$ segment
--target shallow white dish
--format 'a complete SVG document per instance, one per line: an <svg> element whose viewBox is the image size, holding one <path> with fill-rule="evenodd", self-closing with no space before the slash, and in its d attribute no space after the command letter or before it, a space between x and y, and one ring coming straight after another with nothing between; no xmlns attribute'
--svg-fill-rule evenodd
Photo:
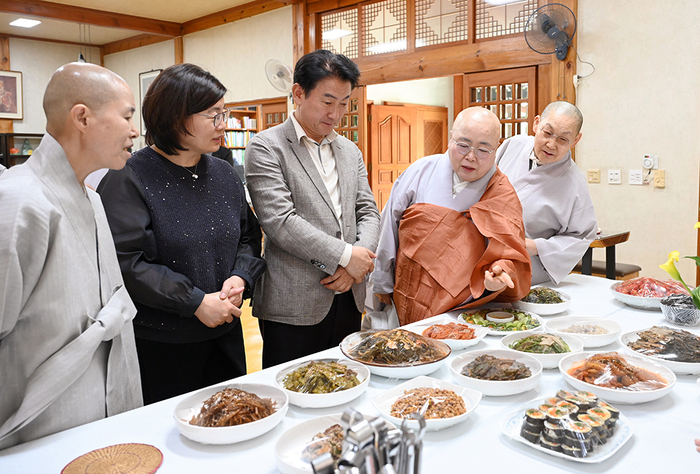
<svg viewBox="0 0 700 474"><path fill-rule="evenodd" d="M536 388L539 384L542 371L542 364L536 359L527 354L512 351L498 350L482 350L478 351L471 351L455 357L451 362L450 366L453 378L460 385L482 392L483 395L490 396L506 396L521 393ZM498 358L504 358L513 359L526 365L530 370L532 375L526 379L504 381L484 380L466 376L461 373L462 368L483 354L488 354Z"/></svg>
<svg viewBox="0 0 700 474"><path fill-rule="evenodd" d="M288 409L288 396L280 389L269 385L248 383L240 383L230 382L200 390L179 402L174 411L175 424L182 435L194 441L204 444L231 444L257 437L273 429L284 417ZM227 427L202 427L188 424L190 419L199 414L204 401L225 388L235 388L255 394L261 398L271 398L275 403L276 411L266 418L245 424Z"/></svg>
<svg viewBox="0 0 700 474"><path fill-rule="evenodd" d="M611 403L634 404L644 403L658 399L668 394L676 383L677 378L674 372L668 368L658 363L636 355L620 354L630 364L637 367L651 371L662 376L669 384L665 387L657 390L641 391L634 391L614 389L609 388L587 383L577 379L568 374L568 370L571 369L572 365L596 354L596 352L582 352L568 355L561 360L559 364L559 368L565 380L572 386L580 390L590 391L594 393L604 400Z"/></svg>
<svg viewBox="0 0 700 474"><path fill-rule="evenodd" d="M482 397L481 392L464 387L459 386L433 378L424 376L420 376L392 388L373 398L372 403L384 418L397 426L401 426L403 419L395 417L390 414L393 403L408 390L425 387L430 388L451 390L464 399L466 411L464 414L455 417L440 419L426 419L426 430L431 431L437 431L447 428L463 421L472 413L479 403ZM415 429L419 428L418 420L406 420L406 425L410 428Z"/></svg>
<svg viewBox="0 0 700 474"><path fill-rule="evenodd" d="M662 298L642 297L620 293L615 289L628 282L624 281L621 281L611 285L611 291L615 299L629 306L640 309L649 310L656 310L661 311L660 302Z"/></svg>
<svg viewBox="0 0 700 474"><path fill-rule="evenodd" d="M627 352L635 355L658 363L667 367L677 374L700 374L700 363L680 362L669 360L654 356L642 354L628 347L628 343L632 343L639 339L638 333L651 329L652 328L648 328L626 333L620 336L619 342Z"/></svg>
<svg viewBox="0 0 700 474"><path fill-rule="evenodd" d="M521 300L511 303L514 307L519 309L537 314L541 316L547 316L561 313L567 310L571 304L571 298L569 295L558 290L553 290L557 292L564 301L560 303L547 304L526 302ZM533 287L530 289L539 288L537 287Z"/></svg>
<svg viewBox="0 0 700 474"><path fill-rule="evenodd" d="M614 321L605 318L585 316L565 316L548 320L545 324L545 331L558 335L572 335L582 340L584 348L594 348L604 346L612 343L616 341L621 331L621 325ZM563 330L575 324L580 325L586 324L591 325L596 325L604 328L609 331L607 334L593 335L563 332Z"/></svg>
<svg viewBox="0 0 700 474"><path fill-rule="evenodd" d="M475 338L468 340L446 339L435 339L448 345L452 351L464 350L468 347L478 344L488 333L489 328L467 324L463 319L456 319L446 315L442 315L441 317L431 320L431 322L422 321L403 326L403 328L421 335L425 329L436 324L446 324L453 323L465 325L475 330Z"/></svg>
<svg viewBox="0 0 700 474"><path fill-rule="evenodd" d="M470 323L460 315L465 314L472 314L486 309L490 312L504 311L512 313L520 312L528 315L539 323L539 326L534 328L517 331L506 331L487 328L489 330L487 335L502 336L515 333L520 334L532 333L540 331L544 326L544 320L538 315L528 311L506 307L494 307L492 308L483 308L475 310L468 310L463 312L458 315L458 321L463 322L474 328L485 327L477 324Z"/></svg>
<svg viewBox="0 0 700 474"><path fill-rule="evenodd" d="M275 380L277 386L287 394L290 403L299 407L314 408L329 407L344 404L360 396L366 389L369 383L370 375L369 369L364 365L354 361L345 359L311 359L303 362L294 364L284 368L277 373ZM349 389L336 392L323 394L301 393L286 389L283 384L285 376L297 369L308 364L313 361L332 362L337 362L355 371L360 384Z"/></svg>
<svg viewBox="0 0 700 474"><path fill-rule="evenodd" d="M451 351L450 347L442 342L429 338L425 338L435 347L439 348L442 353L441 357L433 361L418 363L411 365L388 365L365 362L354 358L350 355L350 350L363 340L365 336L369 331L360 331L349 335L344 338L340 345L341 352L347 357L352 360L367 366L371 373L377 375L389 378L406 379L429 374L437 370L446 358L450 355Z"/></svg>
<svg viewBox="0 0 700 474"><path fill-rule="evenodd" d="M556 452L542 447L536 444L531 443L520 435L521 428L524 418L524 413L527 409L536 407L539 402L536 399L516 411L512 412L503 419L501 425L501 430L505 435L514 440L522 443L534 449L545 453L549 455L572 461L583 463L598 463L607 459L616 453L632 436L634 432L634 427L630 421L625 415L621 413L616 424L614 435L604 444L596 446L592 453L586 457L580 458L573 457L560 452Z"/></svg>
<svg viewBox="0 0 700 474"><path fill-rule="evenodd" d="M340 424L341 420L342 414L334 414L311 419L298 424L288 429L278 440L275 446L275 451L277 466L282 473L287 474L309 474L313 472L311 465L304 458L304 450L316 434L321 433L334 424ZM390 429L395 429L394 425L385 421L390 427ZM365 416L365 419L374 418Z"/></svg>
<svg viewBox="0 0 700 474"><path fill-rule="evenodd" d="M512 353L526 354L538 360L544 369L553 369L557 368L561 359L569 354L574 353L581 352L583 348L583 343L581 339L571 335L557 335L565 341L571 350L572 352L556 354L541 354L518 351L510 348L509 345L532 334L526 334L514 333L504 337L501 341L501 344L504 349Z"/></svg>

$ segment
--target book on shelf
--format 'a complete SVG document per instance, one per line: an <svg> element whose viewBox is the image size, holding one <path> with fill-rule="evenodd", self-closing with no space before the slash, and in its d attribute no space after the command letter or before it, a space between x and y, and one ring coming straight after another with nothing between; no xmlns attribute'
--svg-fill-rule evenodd
<svg viewBox="0 0 700 474"><path fill-rule="evenodd" d="M257 119L246 116L241 117L241 118L230 115L227 124L227 129L244 129L253 130L257 129Z"/></svg>
<svg viewBox="0 0 700 474"><path fill-rule="evenodd" d="M256 132L250 131L226 131L224 135L224 146L231 148L232 147L243 147L247 146L248 142L255 136Z"/></svg>

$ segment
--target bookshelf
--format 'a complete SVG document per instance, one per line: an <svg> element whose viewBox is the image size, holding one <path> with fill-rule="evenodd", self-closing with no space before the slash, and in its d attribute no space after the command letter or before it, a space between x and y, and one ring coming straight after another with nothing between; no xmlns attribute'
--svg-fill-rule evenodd
<svg viewBox="0 0 700 474"><path fill-rule="evenodd" d="M242 165L245 161L245 149L248 143L258 132L285 121L287 117L287 97L277 97L279 98L253 100L253 101L225 103L225 107L231 111L224 138L224 146L230 149L236 162Z"/></svg>

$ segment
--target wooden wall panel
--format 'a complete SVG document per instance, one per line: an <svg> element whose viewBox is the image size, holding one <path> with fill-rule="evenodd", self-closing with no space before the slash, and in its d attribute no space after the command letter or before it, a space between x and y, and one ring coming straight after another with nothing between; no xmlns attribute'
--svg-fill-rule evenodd
<svg viewBox="0 0 700 474"><path fill-rule="evenodd" d="M0 70L10 70L10 60L9 37L5 36L0 36ZM0 133L13 133L13 120L8 120L0 119Z"/></svg>

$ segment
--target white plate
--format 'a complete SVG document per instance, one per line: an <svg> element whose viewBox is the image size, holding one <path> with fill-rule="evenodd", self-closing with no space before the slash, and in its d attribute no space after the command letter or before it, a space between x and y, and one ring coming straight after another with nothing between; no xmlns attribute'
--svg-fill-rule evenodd
<svg viewBox="0 0 700 474"><path fill-rule="evenodd" d="M604 346L612 343L616 341L621 331L621 324L606 318L585 316L566 316L556 318L549 320L545 323L545 331L558 335L572 335L582 340L584 348L594 348ZM582 325L582 324L595 325L605 328L608 332L607 334L591 335L563 332L563 330L575 324Z"/></svg>
<svg viewBox="0 0 700 474"><path fill-rule="evenodd" d="M489 312L504 311L512 313L517 312L525 313L538 321L541 324L535 328L518 331L501 331L494 329L488 328L489 330L488 335L501 336L517 332L519 334L531 333L539 331L544 327L544 322L541 317L534 313L527 311L520 310L507 307L493 307L491 308L483 308L475 310L468 310L461 313L458 317L459 321L464 322L473 328L484 327L479 325L466 322L466 320L462 318L461 314L472 314L485 309Z"/></svg>
<svg viewBox="0 0 700 474"><path fill-rule="evenodd" d="M463 319L457 319L443 314L441 317L435 319L431 319L431 322L421 321L404 326L403 328L422 335L423 331L436 324L446 324L453 323L465 325L475 330L475 338L468 340L446 339L435 339L448 345L452 351L464 350L468 347L478 344L488 333L489 329L485 327L476 326L467 324Z"/></svg>
<svg viewBox="0 0 700 474"><path fill-rule="evenodd" d="M660 398L668 394L676 383L677 378L673 371L666 367L658 363L639 356L624 354L620 354L630 365L648 370L662 376L669 384L665 387L657 390L641 391L634 391L609 388L587 383L577 379L567 373L574 363L581 361L596 354L596 352L582 352L568 355L561 360L559 364L560 371L567 382L574 387L580 390L590 391L596 394L602 399L611 403L636 404L649 402Z"/></svg>
<svg viewBox="0 0 700 474"><path fill-rule="evenodd" d="M512 305L516 308L526 311L535 313L541 316L547 316L561 313L567 310L571 304L571 298L569 295L558 290L553 290L557 292L564 301L560 303L547 304L526 302L521 300L513 302ZM539 287L532 287L531 290L537 288Z"/></svg>
<svg viewBox="0 0 700 474"><path fill-rule="evenodd" d="M284 368L277 373L275 381L278 387L286 393L289 398L289 402L300 407L315 408L327 407L339 405L346 403L360 396L366 389L369 383L370 375L369 369L364 365L354 361L343 359L311 359L303 362L294 364ZM308 364L313 361L332 362L337 362L355 371L360 384L349 389L336 392L323 394L301 393L286 389L283 384L285 376L297 369Z"/></svg>
<svg viewBox="0 0 700 474"><path fill-rule="evenodd" d="M634 431L634 427L630 421L625 415L621 413L617 421L614 434L605 444L596 446L591 454L583 458L578 458L544 448L537 444L533 444L520 435L521 427L523 422L525 410L536 407L540 402L534 400L528 404L523 405L521 409L513 412L505 417L501 424L501 430L505 435L514 440L522 443L534 449L556 457L582 463L598 463L607 459L617 452L632 436Z"/></svg>
<svg viewBox="0 0 700 474"><path fill-rule="evenodd" d="M460 385L482 392L483 395L490 396L506 396L521 393L536 388L539 384L542 371L542 364L536 359L527 354L512 351L498 350L482 350L478 351L472 351L463 354L453 359L450 366L453 378ZM532 375L526 379L504 381L484 380L466 376L461 373L462 368L474 360L479 356L484 354L488 354L498 358L504 358L513 359L526 365L530 370Z"/></svg>
<svg viewBox="0 0 700 474"><path fill-rule="evenodd" d="M527 334L513 333L504 337L501 341L502 348L511 352L529 355L539 361L544 369L553 369L557 368L561 359L572 353L582 352L583 346L583 342L575 336L567 334L563 335L557 335L565 341L571 350L571 352L556 354L541 354L518 351L510 348L509 345L532 334Z"/></svg>
<svg viewBox="0 0 700 474"><path fill-rule="evenodd" d="M683 362L679 362L671 360L667 360L657 356L647 355L636 351L627 346L628 344L639 340L638 333L648 330L653 328L648 328L626 333L620 336L620 343L625 350L635 355L658 363L667 367L677 374L700 374L700 363Z"/></svg>
<svg viewBox="0 0 700 474"><path fill-rule="evenodd" d="M340 424L341 420L342 414L335 414L312 419L298 424L288 429L278 440L275 446L275 451L277 466L282 473L287 474L311 474L313 471L311 465L303 459L304 450L316 434L321 433L334 424ZM386 422L390 425L390 430L396 427L390 423ZM374 418L365 416L365 419Z"/></svg>
<svg viewBox="0 0 700 474"><path fill-rule="evenodd" d="M340 345L341 352L347 357L352 360L367 366L371 373L377 375L390 378L404 379L429 374L437 370L445 359L450 355L451 351L450 347L442 342L429 338L425 338L433 347L437 347L441 351L443 355L434 361L418 363L411 365L396 366L370 363L355 359L350 354L350 350L363 340L368 334L375 331L360 331L349 335L344 338Z"/></svg>
<svg viewBox="0 0 700 474"><path fill-rule="evenodd" d="M615 289L629 281L621 281L611 285L611 291L614 297L614 298L627 305L635 308L647 310L661 310L660 303L662 298L642 297L620 293Z"/></svg>
<svg viewBox="0 0 700 474"><path fill-rule="evenodd" d="M288 396L278 388L269 385L248 383L239 383L231 382L200 390L179 402L174 411L175 424L182 435L194 441L205 444L231 444L257 437L273 429L284 417L288 409ZM188 424L190 419L199 414L204 401L225 388L235 388L255 394L261 398L269 398L276 402L276 411L268 417L245 424L227 427L202 427Z"/></svg>
<svg viewBox="0 0 700 474"><path fill-rule="evenodd" d="M464 414L455 417L440 419L426 419L426 431L437 431L447 428L463 421L472 413L479 403L482 397L481 392L464 387L459 386L426 376L420 376L392 388L373 398L372 403L384 418L397 426L401 426L403 419L395 417L390 414L392 405L400 396L404 395L404 391L422 387L440 389L451 390L463 398L466 410ZM417 420L406 420L406 425L412 429L420 428Z"/></svg>

